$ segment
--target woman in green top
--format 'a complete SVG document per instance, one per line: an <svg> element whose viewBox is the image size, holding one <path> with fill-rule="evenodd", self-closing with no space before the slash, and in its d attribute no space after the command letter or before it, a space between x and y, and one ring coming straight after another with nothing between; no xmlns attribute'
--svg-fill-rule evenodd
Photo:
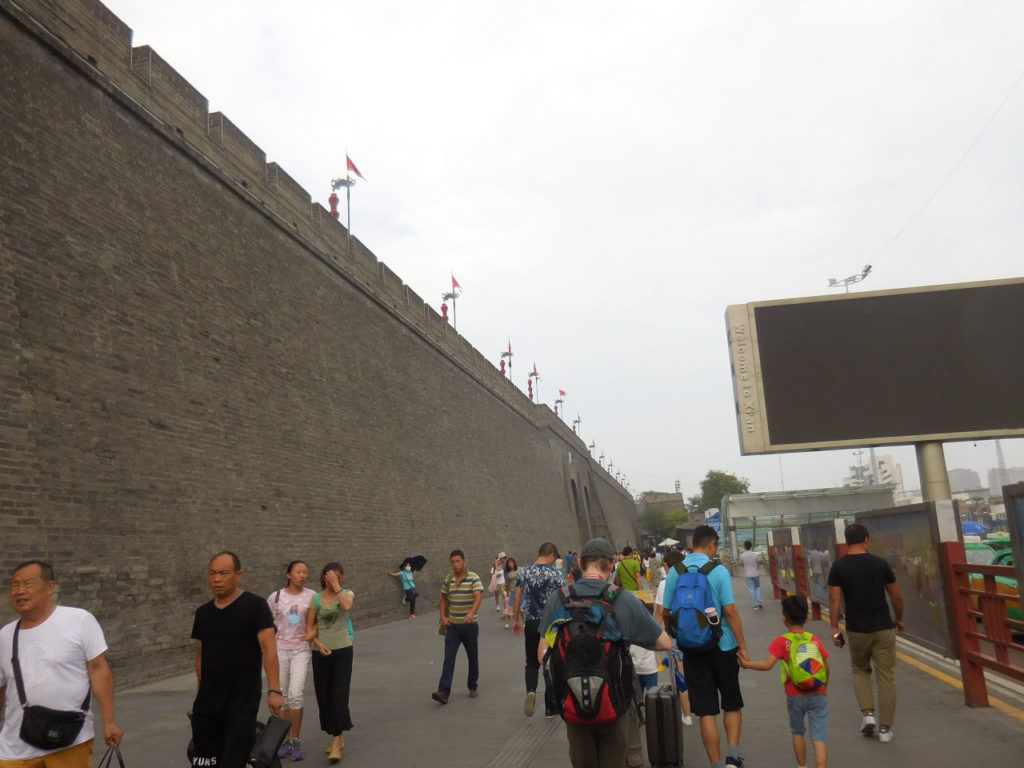
<svg viewBox="0 0 1024 768"><path fill-rule="evenodd" d="M324 566L320 580L322 590L314 596L307 617L307 632L305 639L312 641L315 651L312 661L315 694L318 704L321 729L335 738L327 750L329 762L339 762L345 745L343 732L354 727L350 716L349 701L353 656L353 633L349 613L354 601L354 592L342 588L343 568L339 562L331 562Z"/></svg>

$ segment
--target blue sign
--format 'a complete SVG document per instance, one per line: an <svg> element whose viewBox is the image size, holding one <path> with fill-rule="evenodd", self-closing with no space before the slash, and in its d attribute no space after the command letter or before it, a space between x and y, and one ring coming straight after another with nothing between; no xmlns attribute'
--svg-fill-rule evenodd
<svg viewBox="0 0 1024 768"><path fill-rule="evenodd" d="M710 508L705 511L705 520L706 524L713 528L720 536L722 532L720 509L716 508Z"/></svg>

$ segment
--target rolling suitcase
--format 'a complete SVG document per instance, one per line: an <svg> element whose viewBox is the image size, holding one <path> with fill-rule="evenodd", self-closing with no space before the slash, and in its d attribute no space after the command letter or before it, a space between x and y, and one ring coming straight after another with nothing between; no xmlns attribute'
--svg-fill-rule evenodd
<svg viewBox="0 0 1024 768"><path fill-rule="evenodd" d="M645 697L646 723L646 732L648 759L653 768L678 768L683 766L683 730L681 706L678 693L675 685L663 685L654 690L648 691Z"/></svg>

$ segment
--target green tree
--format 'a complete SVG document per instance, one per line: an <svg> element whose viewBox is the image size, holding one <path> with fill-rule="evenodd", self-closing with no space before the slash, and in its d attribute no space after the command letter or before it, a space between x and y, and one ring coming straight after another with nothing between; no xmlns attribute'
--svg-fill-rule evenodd
<svg viewBox="0 0 1024 768"><path fill-rule="evenodd" d="M648 507L639 517L639 526L641 533L646 533L655 535L664 538L670 526L666 519L666 512L662 509L655 507Z"/></svg>
<svg viewBox="0 0 1024 768"><path fill-rule="evenodd" d="M639 517L638 522L641 533L649 533L662 538L674 536L677 526L689 520L689 513L683 509L667 511L663 508L649 506Z"/></svg>
<svg viewBox="0 0 1024 768"><path fill-rule="evenodd" d="M722 497L729 494L749 493L749 480L720 470L709 470L700 484L700 494L688 498L688 505L691 512L701 512L710 508L719 508Z"/></svg>

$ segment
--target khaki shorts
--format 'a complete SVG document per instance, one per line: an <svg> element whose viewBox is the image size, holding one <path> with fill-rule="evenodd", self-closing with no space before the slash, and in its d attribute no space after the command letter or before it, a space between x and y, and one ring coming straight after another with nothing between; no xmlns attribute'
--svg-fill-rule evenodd
<svg viewBox="0 0 1024 768"><path fill-rule="evenodd" d="M78 745L42 756L25 759L9 760L0 760L0 768L89 768L93 749L93 740L91 739Z"/></svg>

